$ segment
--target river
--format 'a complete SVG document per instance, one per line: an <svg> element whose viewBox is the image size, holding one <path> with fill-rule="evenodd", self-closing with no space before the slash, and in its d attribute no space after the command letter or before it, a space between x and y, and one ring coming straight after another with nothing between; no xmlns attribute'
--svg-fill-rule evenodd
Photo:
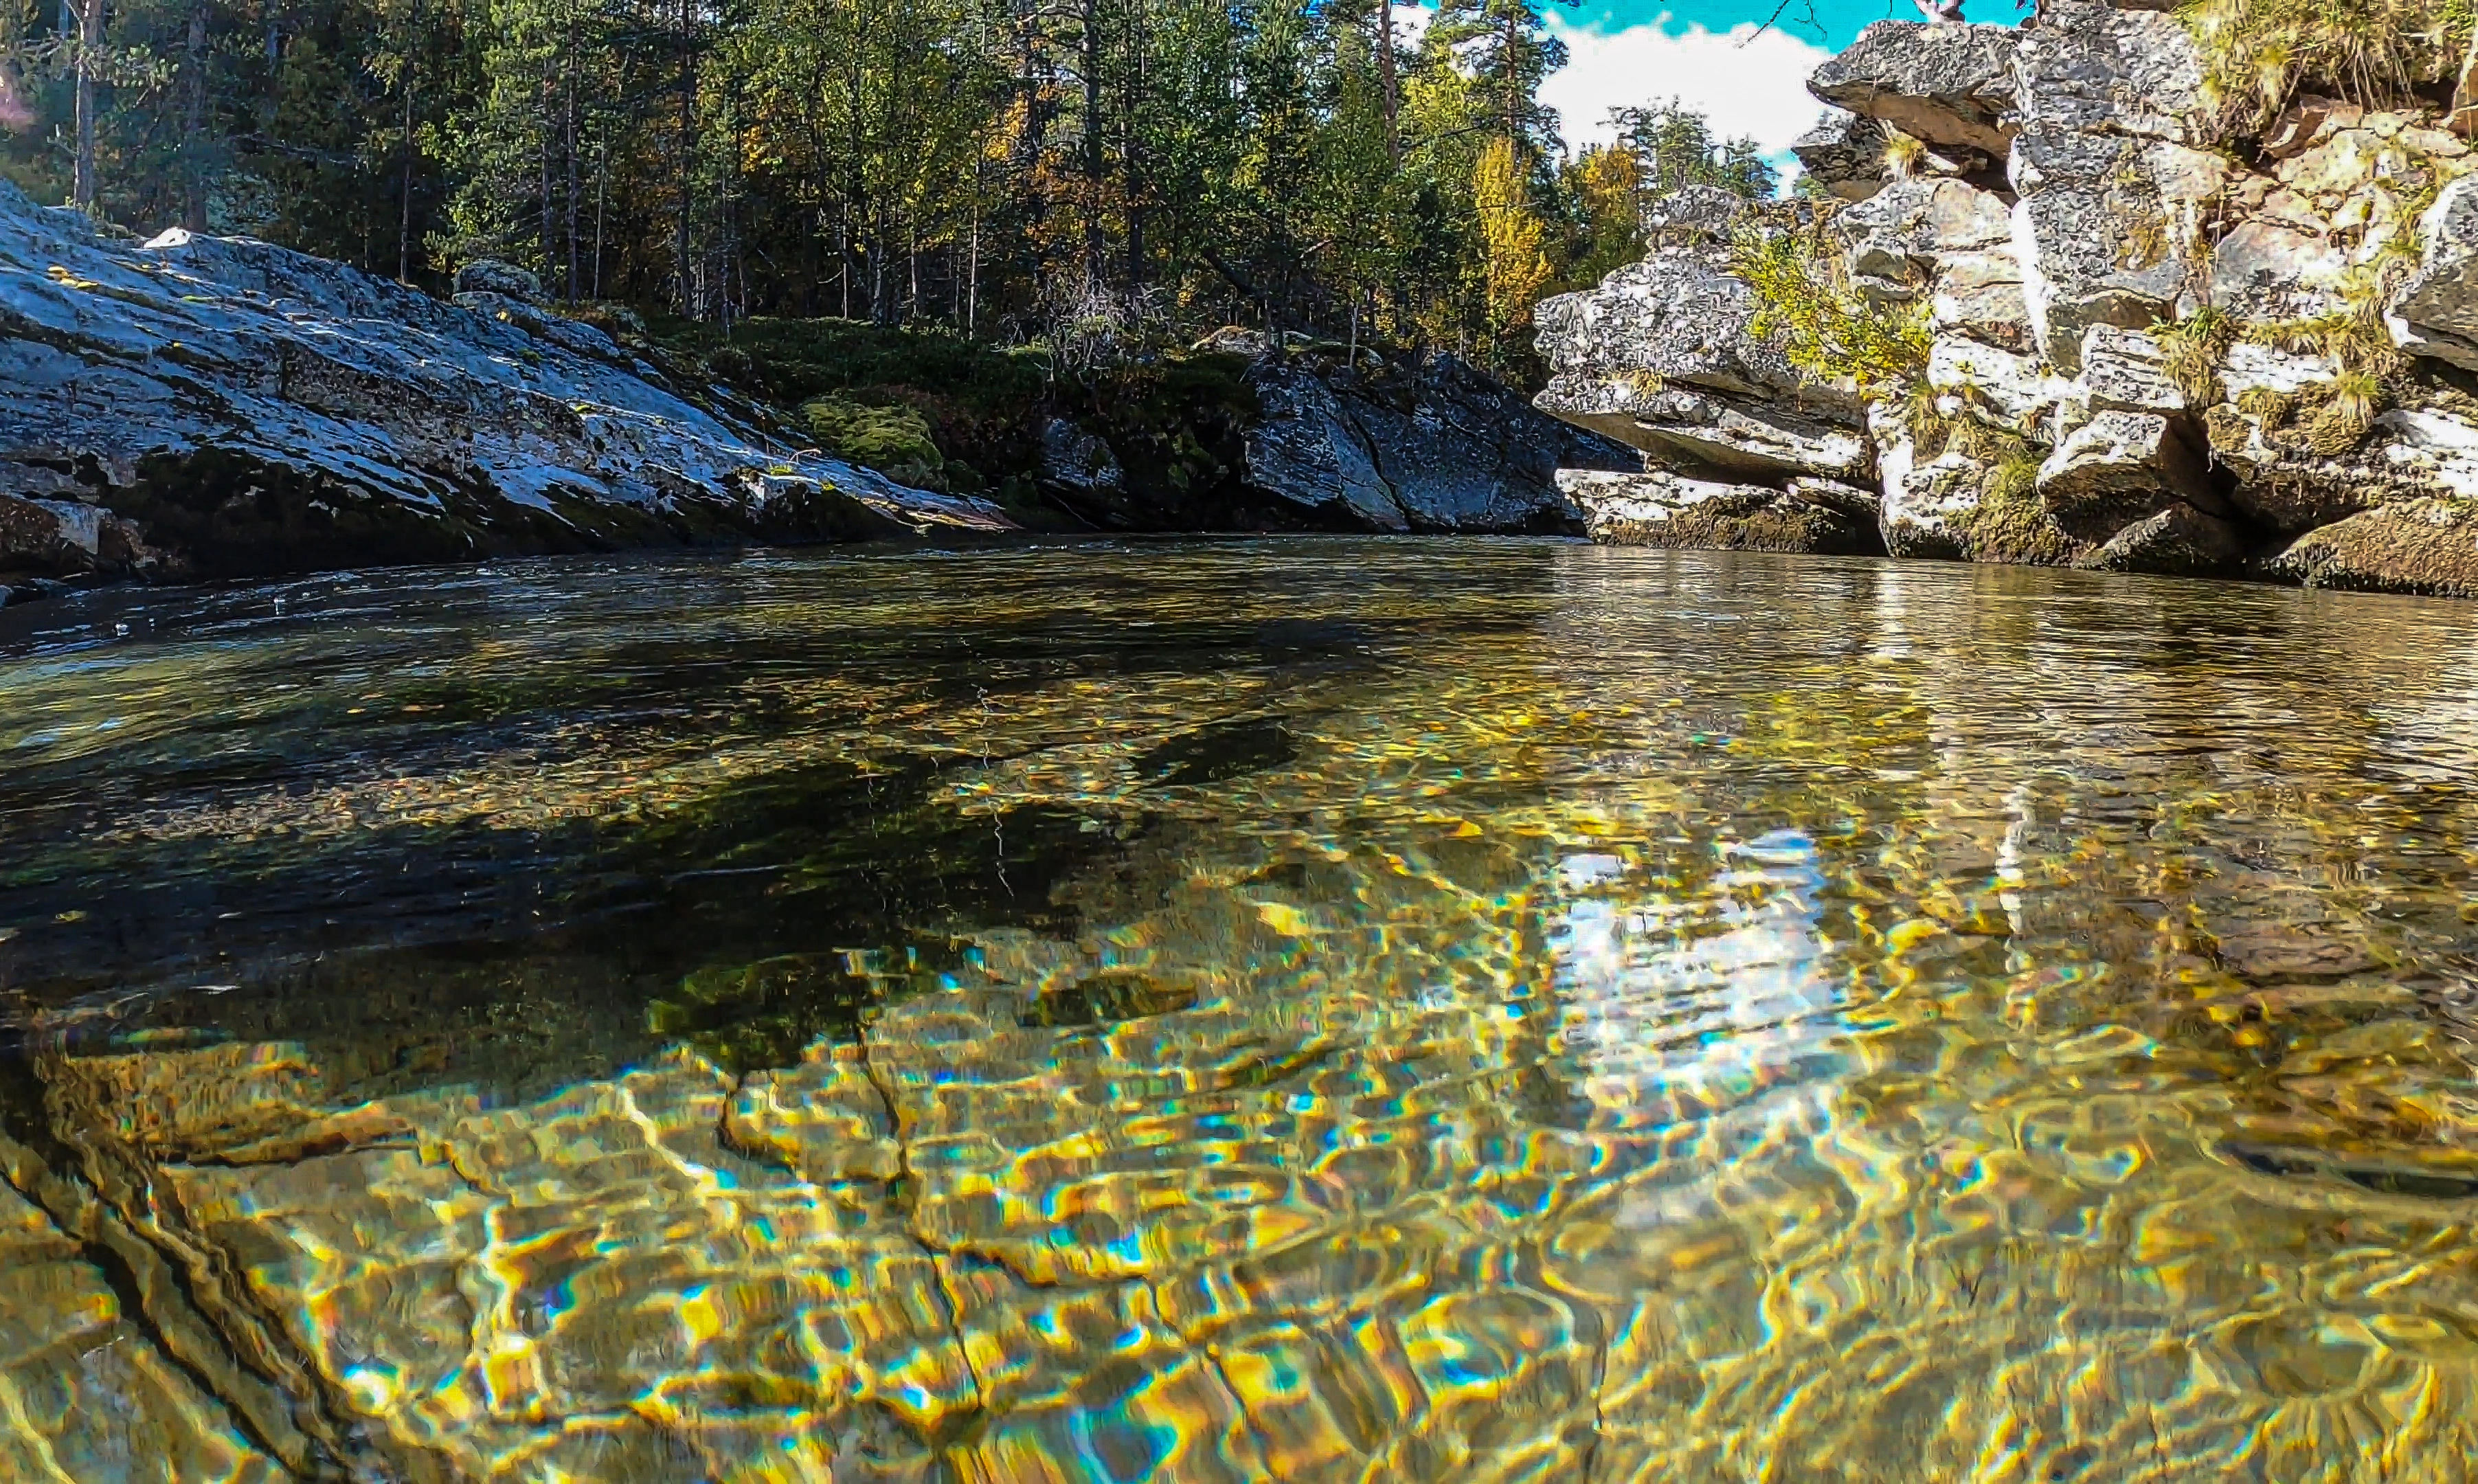
<svg viewBox="0 0 2478 1484"><path fill-rule="evenodd" d="M620 558L353 574L219 591L114 591L7 614L0 649L0 1473L12 1479L1923 1480L2463 1479L2478 1463L2478 606L1992 567L1604 549L1562 542L1287 540Z"/></svg>

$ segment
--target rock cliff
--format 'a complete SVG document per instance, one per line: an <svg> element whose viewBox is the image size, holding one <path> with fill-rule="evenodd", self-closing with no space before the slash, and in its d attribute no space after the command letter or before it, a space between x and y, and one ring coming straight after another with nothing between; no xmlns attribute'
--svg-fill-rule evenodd
<svg viewBox="0 0 2478 1484"><path fill-rule="evenodd" d="M1846 552L1858 540L1891 555L2195 575L2244 575L2324 586L2478 596L2478 157L2447 122L2444 97L2385 113L2309 93L2263 125L2226 123L2186 22L2137 0L2057 0L2025 28L1884 21L1870 27L1808 84L1832 111L1796 147L1818 189L1798 202L1747 204L1688 192L1647 209L1648 259L1540 307L1538 346L1554 372L1540 408L1645 449L1656 471L1633 478L1566 477L1598 540ZM1774 326L1805 315L1877 326L1907 359L1890 374L1808 352ZM1751 244L1799 242L1818 304L1791 304L1755 269Z"/></svg>
<svg viewBox="0 0 2478 1484"><path fill-rule="evenodd" d="M928 493L771 437L754 408L746 418L687 399L601 332L495 290L461 293L453 304L336 264L262 243L171 232L142 245L108 237L77 213L38 207L0 182L0 593L80 573L176 578L706 540L868 538L932 527L1003 529L1011 522L986 503Z"/></svg>

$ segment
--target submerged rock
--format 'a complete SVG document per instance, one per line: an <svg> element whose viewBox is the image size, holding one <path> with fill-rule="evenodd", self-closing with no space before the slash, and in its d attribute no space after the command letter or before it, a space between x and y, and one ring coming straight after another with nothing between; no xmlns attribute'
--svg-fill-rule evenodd
<svg viewBox="0 0 2478 1484"><path fill-rule="evenodd" d="M552 314L505 290L525 286L483 273L463 308L337 264L256 241L169 232L139 247L104 237L77 214L37 207L14 188L0 184L0 491L14 497L7 558L53 574L202 576L721 539L847 539L902 534L932 526L993 530L1010 525L995 506L909 489L861 467L794 449L748 419L690 401L597 329ZM60 535L42 556L28 506L61 517Z"/></svg>

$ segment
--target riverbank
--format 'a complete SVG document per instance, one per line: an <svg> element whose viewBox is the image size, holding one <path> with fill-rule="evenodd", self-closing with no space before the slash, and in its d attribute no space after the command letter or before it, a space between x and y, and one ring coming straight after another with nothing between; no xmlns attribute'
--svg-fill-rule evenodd
<svg viewBox="0 0 2478 1484"><path fill-rule="evenodd" d="M2257 580L2478 597L2478 162L2453 76L2440 65L2398 78L2299 76L2316 58L2284 49L2282 67L2231 80L2228 45L2206 45L2185 17L2140 0L2056 0L2026 27L1881 21L1808 82L1828 113L1799 148L1811 196L1756 205L1706 188L1656 200L1644 215L1654 252L1592 289L1541 306L1539 345L1554 373L1539 406L1643 447L1655 465L1644 474L1571 481L1597 540L1642 544L1744 546Z"/></svg>

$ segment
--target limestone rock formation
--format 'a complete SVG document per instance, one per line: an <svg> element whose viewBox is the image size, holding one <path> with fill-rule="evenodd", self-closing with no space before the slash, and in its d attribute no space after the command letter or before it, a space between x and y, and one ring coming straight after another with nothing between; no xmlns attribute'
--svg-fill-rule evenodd
<svg viewBox="0 0 2478 1484"><path fill-rule="evenodd" d="M1738 273L1726 244L1654 235L1648 259L1540 307L1538 346L1552 372L1538 406L1642 447L1657 468L1590 522L1604 539L1739 541L1718 514L1765 509L1761 490L1872 521L1888 555L2235 577L2441 593L2468 591L2465 545L2478 482L2478 155L2433 101L2389 112L2309 93L2242 137L2207 92L2203 56L2187 20L2157 0L2049 0L2034 27L1879 22L1812 76L1809 91L1833 108L1797 147L1824 200L1746 206L1729 217L1732 237L1798 241L1808 264L1807 288L1752 264L1770 305ZM1867 362L1816 357L1816 326L1875 324ZM1774 323L1808 327L1807 376L1753 327L1768 308ZM1813 492L1865 486L1867 505ZM2006 162L2002 175L1971 166L1972 153Z"/></svg>
<svg viewBox="0 0 2478 1484"><path fill-rule="evenodd" d="M994 506L908 489L872 472L792 447L749 418L690 401L597 330L546 314L497 287L473 289L468 309L336 264L254 241L168 233L140 247L104 237L77 214L38 207L0 183L0 585L84 571L194 576L717 539L843 539L901 534L929 526L995 530L1010 524Z"/></svg>
<svg viewBox="0 0 2478 1484"><path fill-rule="evenodd" d="M1590 537L1603 544L1846 555L1880 555L1882 546L1871 524L1817 500L1766 487L1694 480L1659 471L1637 474L1566 470L1557 475L1561 488L1583 513Z"/></svg>
<svg viewBox="0 0 2478 1484"><path fill-rule="evenodd" d="M2447 186L2419 222L2418 238L2422 245L2419 269L2390 305L2389 321L2396 342L2414 354L2440 360L2465 370L2478 371L2478 176Z"/></svg>

